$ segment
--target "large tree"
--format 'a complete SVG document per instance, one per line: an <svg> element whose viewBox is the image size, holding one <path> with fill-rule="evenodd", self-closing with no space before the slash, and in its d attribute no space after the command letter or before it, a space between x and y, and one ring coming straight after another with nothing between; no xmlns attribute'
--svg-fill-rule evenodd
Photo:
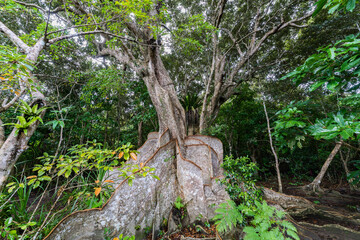
<svg viewBox="0 0 360 240"><path fill-rule="evenodd" d="M214 179L221 175L222 149L221 142L208 137L186 138L186 122L185 111L179 100L179 89L186 89L193 81L202 88L199 92L202 96L202 105L199 130L204 130L215 118L221 105L234 94L237 87L265 64L263 60L273 47L269 41L270 37L277 33L288 33L288 37L297 34L286 29L304 27L303 22L311 16L308 4L290 0L274 1L226 1L198 1L196 6L190 1L134 0L117 1L103 0L54 0L47 4L41 1L6 1L6 4L19 5L26 9L35 9L38 14L43 17L43 28L38 29L35 35L40 39L33 43L33 39L22 40L22 31L13 32L0 18L0 30L32 63L36 62L41 51L46 47L74 37L84 36L87 44L92 44L96 50L96 56L110 56L114 62L128 68L144 81L158 116L160 134L156 134L157 142L151 137L141 152L141 160L155 167L162 180L158 183L140 180L135 183L137 187L135 191L127 190L117 191L107 206L107 211L126 214L127 218L119 224L120 218L115 213L112 219L108 215L86 214L68 218L60 226L49 238L55 238L68 234L72 240L80 231L84 240L88 235L97 240L103 224L113 224L116 231L125 231L132 233L131 224L136 224L141 220L142 226L152 221L154 229L158 229L162 218L167 217L178 193L185 200L190 222L194 222L199 215L210 219L213 215L212 204L218 204L227 198L225 191ZM26 130L16 136L17 127L8 137L1 149L7 157L6 161L2 157L3 184L17 158L28 142L38 123L34 123ZM176 70L170 67L168 62L163 62L179 50L189 54L183 56L183 65L191 66L192 76L186 76L186 82L176 76ZM45 98L37 88L29 87L28 92L37 99L32 105L40 99L45 106ZM149 202L141 212L136 208L141 205L140 200ZM90 221L86 228L79 231L79 223L83 224L83 220ZM66 225L71 226L71 231L63 230ZM20 82L28 82L28 78L20 78ZM17 102L19 96L14 96L13 103ZM196 73L192 65L198 68ZM155 152L154 145L159 146Z"/></svg>
<svg viewBox="0 0 360 240"><path fill-rule="evenodd" d="M34 9L42 18L42 28L38 28L34 36L40 37L35 44L33 38L26 43L21 38L22 31L14 32L1 21L0 31L25 55L27 60L35 63L40 53L46 46L74 37L84 35L88 42L95 45L100 56L113 56L119 63L131 68L145 83L157 112L161 133L168 127L172 137L178 140L181 146L186 134L186 125L185 112L178 98L176 86L189 84L191 81L175 82L174 73L165 68L163 60L170 52L175 52L177 45L184 46L179 50L188 51L202 51L204 59L184 58L184 66L199 61L199 74L202 88L202 107L200 117L200 131L204 130L216 117L221 104L234 94L236 87L258 70L266 53L264 47L272 49L268 41L271 35L292 27L305 27L301 23L310 16L309 5L295 1L257 1L250 4L246 1L230 2L226 0L216 1L201 1L196 6L186 1L51 1L51 4L14 1L6 1L4 5L11 6L21 5L25 10ZM37 123L28 128L27 133L15 134L16 129L8 136L1 149L2 162L1 171L6 173L2 179L2 184L16 160L24 150L29 139L37 127ZM20 94L15 95L11 101L3 103L2 111L6 110L24 94L28 77L19 80ZM35 101L41 100L45 106L45 98L37 88L28 88ZM60 22L65 28L52 31L48 30L51 23L55 24Z"/></svg>

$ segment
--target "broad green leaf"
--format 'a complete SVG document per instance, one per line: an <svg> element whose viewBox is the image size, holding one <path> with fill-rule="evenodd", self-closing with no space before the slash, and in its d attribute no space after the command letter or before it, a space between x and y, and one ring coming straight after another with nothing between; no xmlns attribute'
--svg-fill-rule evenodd
<svg viewBox="0 0 360 240"><path fill-rule="evenodd" d="M331 59L335 59L335 55L336 57L335 52L336 48L335 47L331 47L333 48L328 49L328 54Z"/></svg>
<svg viewBox="0 0 360 240"><path fill-rule="evenodd" d="M360 56L358 56L358 58L356 60L349 63L347 63L347 64L344 68L343 70L348 70L353 68L359 65L360 65Z"/></svg>
<svg viewBox="0 0 360 240"><path fill-rule="evenodd" d="M5 225L8 226L12 223L13 218L11 217L7 218L5 221Z"/></svg>
<svg viewBox="0 0 360 240"><path fill-rule="evenodd" d="M346 7L347 10L349 11L353 11L355 7L356 3L356 0L348 0Z"/></svg>
<svg viewBox="0 0 360 240"><path fill-rule="evenodd" d="M313 14L313 16L317 15L323 8L327 2L327 0L319 0L316 4L317 6Z"/></svg>
<svg viewBox="0 0 360 240"><path fill-rule="evenodd" d="M22 125L26 125L27 121L26 120L23 116L19 116L17 117L21 124Z"/></svg>
<svg viewBox="0 0 360 240"><path fill-rule="evenodd" d="M341 5L341 3L337 3L339 4L336 4L330 8L328 12L329 14L333 14Z"/></svg>
<svg viewBox="0 0 360 240"><path fill-rule="evenodd" d="M346 140L350 138L353 137L354 132L353 129L349 128L348 128L344 130L339 134Z"/></svg>
<svg viewBox="0 0 360 240"><path fill-rule="evenodd" d="M58 121L53 121L53 125L52 128L55 129L58 124Z"/></svg>

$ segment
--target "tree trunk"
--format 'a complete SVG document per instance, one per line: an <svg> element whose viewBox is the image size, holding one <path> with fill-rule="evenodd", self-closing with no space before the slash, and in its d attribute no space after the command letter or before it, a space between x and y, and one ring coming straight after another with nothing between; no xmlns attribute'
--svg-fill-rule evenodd
<svg viewBox="0 0 360 240"><path fill-rule="evenodd" d="M127 236L135 235L137 239L145 239L145 228L150 227L157 234L164 219L168 223L166 227L168 231L174 231L180 223L184 226L199 220L207 221L214 217L214 211L217 205L230 198L222 186L215 179L223 174L220 167L223 157L221 141L213 137L201 136L195 136L184 139L186 151L180 151L177 141L171 138L170 130L162 134L150 133L148 139L139 150L138 161L156 169L155 173L161 180L157 180L149 177L137 177L131 186L123 182L119 185L110 199L101 209L92 209L73 213L61 221L45 239L62 239L93 240L104 239L104 229L108 228L112 234L112 239L122 233ZM174 202L179 195L186 207L186 215L181 217L173 207ZM108 178L119 181L117 169ZM128 163L136 163L131 159ZM155 148L159 143L161 147Z"/></svg>
<svg viewBox="0 0 360 240"><path fill-rule="evenodd" d="M140 121L138 124L138 146L139 148L142 144L142 131L143 121Z"/></svg>
<svg viewBox="0 0 360 240"><path fill-rule="evenodd" d="M349 176L350 171L348 167L348 161L349 161L351 157L350 158L351 149L348 149L348 151L345 157L343 155L342 151L340 151L340 157L343 163L344 168L345 172L345 176L347 181L349 184L350 189L353 191L359 191L359 188L355 185L353 184L354 178L348 179L348 174ZM356 150L355 154L352 156L355 156L356 155L358 151Z"/></svg>
<svg viewBox="0 0 360 240"><path fill-rule="evenodd" d="M273 154L275 158L275 163L277 175L278 182L279 192L282 193L282 184L280 172L279 167L279 163L277 154L273 146L272 138L271 133L269 118L267 112L266 108L265 101L263 101L263 105L266 118L267 122L267 127L270 144L271 149Z"/></svg>
<svg viewBox="0 0 360 240"><path fill-rule="evenodd" d="M315 193L315 192L319 192L323 190L320 187L321 182L327 170L333 159L341 147L343 142L341 141L339 142L337 142L334 148L323 165L321 169L321 170L317 176L313 181L313 182L305 186L304 185L304 189L309 190Z"/></svg>
<svg viewBox="0 0 360 240"><path fill-rule="evenodd" d="M27 136L21 131L17 136L15 133L16 129L14 128L10 134L2 144L0 143L0 188L1 190L11 172L13 167L20 156L27 148L27 144L31 137L33 135L39 124L38 120L27 129ZM27 55L26 59L34 63L36 62L39 55L41 51L45 46L45 42L42 37L33 47L27 49ZM29 90L31 93L33 100L31 104L29 104L31 107L37 104L41 107L46 105L45 96L35 87L31 87ZM25 85L28 84L29 79L27 78L20 81L20 87L25 90ZM0 25L1 29L9 34L13 34L11 30L7 29L5 25ZM1 126L0 128L0 142L4 140L4 137L1 137L1 135L4 135L4 130ZM40 116L42 118L46 112L44 110ZM35 84L37 83L36 79L32 80ZM30 71L28 75L32 76Z"/></svg>
<svg viewBox="0 0 360 240"><path fill-rule="evenodd" d="M35 131L39 125L39 121L35 121L37 122L33 124L27 129L27 136L24 132L20 132L17 136L15 133L16 129L15 130L15 126L12 131L0 148L0 189L2 189L16 162L20 156L28 147L28 142ZM40 99L35 100L30 106L32 106L40 100ZM42 116L46 113L44 111L40 117L44 117ZM44 104L45 102L43 99L42 101Z"/></svg>
<svg viewBox="0 0 360 240"><path fill-rule="evenodd" d="M148 49L148 62L143 68L147 70L143 77L153 104L154 105L158 116L159 124L159 132L164 132L168 128L170 131L171 138L177 139L181 147L183 145L183 141L186 136L186 127L185 112L179 100L172 81L167 71L164 66L159 53L159 47L150 46Z"/></svg>
<svg viewBox="0 0 360 240"><path fill-rule="evenodd" d="M5 141L5 130L3 125L2 127L3 123L2 120L0 118L0 148L1 148Z"/></svg>

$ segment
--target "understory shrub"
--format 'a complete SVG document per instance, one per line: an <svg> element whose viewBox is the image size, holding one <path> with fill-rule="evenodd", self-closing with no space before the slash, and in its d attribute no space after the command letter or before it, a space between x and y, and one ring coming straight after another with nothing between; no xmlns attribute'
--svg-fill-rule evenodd
<svg viewBox="0 0 360 240"><path fill-rule="evenodd" d="M255 173L258 169L255 163L251 162L248 157L243 157L235 159L231 156L226 156L223 165L225 178L221 181L226 187L231 199L224 203L220 204L215 211L217 214L214 218L217 230L220 232L224 232L231 230L235 227L242 227L245 234L244 240L262 239L263 240L271 240L275 239L280 240L299 240L295 226L286 219L286 213L278 210L274 207L268 205L262 198L262 192L255 184Z"/></svg>
<svg viewBox="0 0 360 240"><path fill-rule="evenodd" d="M142 177L151 176L157 179L159 178L152 173L156 169L147 167L144 163L134 164L126 164L125 161L131 158L136 161L137 160L136 151L132 150L134 146L129 143L121 146L113 150L104 148L102 144L95 141L91 141L81 145L76 145L70 148L66 154L58 156L52 156L46 153L38 159L40 162L33 167L31 176L24 175L13 177L13 181L8 183L0 194L0 239L43 239L62 218L71 213L79 210L102 207L105 202L109 199L114 189L115 179L107 179L107 172L113 170L114 167L122 167L117 181L126 180L130 186L137 175Z"/></svg>

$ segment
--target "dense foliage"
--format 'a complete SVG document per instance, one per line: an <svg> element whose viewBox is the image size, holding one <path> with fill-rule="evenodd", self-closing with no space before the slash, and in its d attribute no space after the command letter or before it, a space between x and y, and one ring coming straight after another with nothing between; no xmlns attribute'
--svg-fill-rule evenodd
<svg viewBox="0 0 360 240"><path fill-rule="evenodd" d="M224 177L220 182L227 188L232 200L219 206L217 221L219 231L242 225L248 239L281 239L285 235L297 240L296 231L283 214L261 200L261 191L255 183L269 181L275 174L273 154L270 149L263 103L267 104L275 148L279 156L281 174L293 185L304 185L318 176L326 159L332 161L321 178L327 185L346 182L355 190L360 182L359 140L360 132L360 59L359 14L357 0L326 0L312 1L218 1L199 1L198 5L186 0L157 1L153 0L99 1L48 1L32 0L26 1L0 0L0 23L6 25L28 46L35 46L42 37L47 40L36 61L30 61L27 53L0 28L0 149L10 135L28 141L12 167L11 174L0 194L0 236L9 239L42 239L62 217L77 210L102 207L112 194L114 182L107 178L108 171L120 166L124 169L121 177L131 183L135 175L156 177L148 167L139 164L127 165L121 159L136 158L136 147L140 147L150 132L160 130L159 116L145 76L146 72L141 64L145 57L147 47L156 46L165 68L185 113L187 134L205 134L215 136L223 142L225 157L223 165ZM103 50L109 48L120 49L131 57L127 64ZM151 39L145 41L131 28L133 21L141 31L149 31ZM45 97L40 102L37 96L40 91ZM222 2L226 2L226 7L220 11ZM118 239L132 239L120 235ZM332 157L333 150L341 144ZM294 19L303 19L297 22L290 22Z"/></svg>

